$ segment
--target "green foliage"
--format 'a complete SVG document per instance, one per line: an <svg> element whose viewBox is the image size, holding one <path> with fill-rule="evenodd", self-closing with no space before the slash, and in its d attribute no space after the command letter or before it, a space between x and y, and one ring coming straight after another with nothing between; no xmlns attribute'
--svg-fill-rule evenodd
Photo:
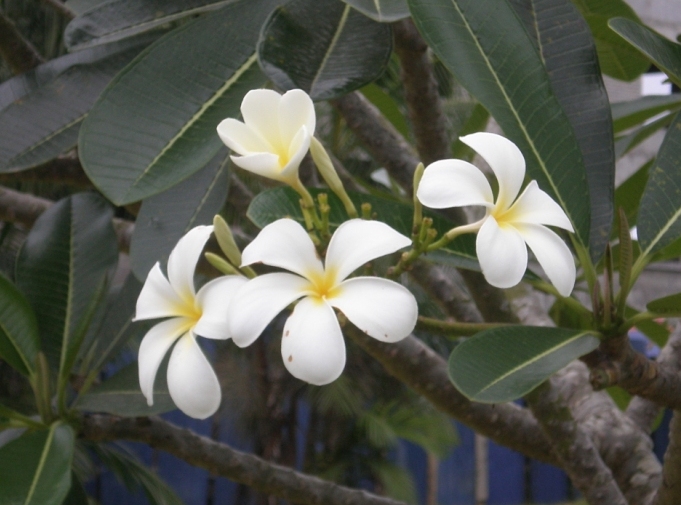
<svg viewBox="0 0 681 505"><path fill-rule="evenodd" d="M7 278L0 274L0 357L18 371L25 375L31 375L35 372L36 360L40 345L40 338L36 316L33 310L23 295Z"/></svg>
<svg viewBox="0 0 681 505"><path fill-rule="evenodd" d="M342 0L346 3L350 5L375 21L388 23L409 17L409 9L406 0Z"/></svg>

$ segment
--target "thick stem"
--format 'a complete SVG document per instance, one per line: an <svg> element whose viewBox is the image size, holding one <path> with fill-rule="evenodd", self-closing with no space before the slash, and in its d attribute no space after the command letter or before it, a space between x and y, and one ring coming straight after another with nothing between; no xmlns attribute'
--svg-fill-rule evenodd
<svg viewBox="0 0 681 505"><path fill-rule="evenodd" d="M188 429L180 428L159 418L121 418L108 415L96 414L82 417L81 433L84 438L93 441L111 441L121 439L145 443L154 448L163 450L193 465L207 470L212 473L252 487L262 493L276 496L295 503L315 505L406 505L401 502L362 491L348 488L311 476L300 473L290 468L268 462L256 456L238 451L224 444L196 434Z"/></svg>
<svg viewBox="0 0 681 505"><path fill-rule="evenodd" d="M669 443L664 458L663 473L662 482L652 505L678 505L681 501L681 411L675 410L670 426Z"/></svg>
<svg viewBox="0 0 681 505"><path fill-rule="evenodd" d="M7 63L11 71L15 74L20 74L29 71L45 61L43 58L31 43L23 37L14 24L1 10L0 13L0 55Z"/></svg>

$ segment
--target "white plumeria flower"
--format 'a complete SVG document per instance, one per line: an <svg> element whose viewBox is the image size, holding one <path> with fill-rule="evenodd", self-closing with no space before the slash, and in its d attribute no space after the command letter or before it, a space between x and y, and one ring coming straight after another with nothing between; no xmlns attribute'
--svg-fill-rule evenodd
<svg viewBox="0 0 681 505"><path fill-rule="evenodd" d="M234 152L242 156L231 156L232 161L241 168L266 177L284 182L295 187L299 185L298 171L300 163L309 149L311 138L314 134L316 119L313 102L307 93L298 89L288 91L283 96L272 90L261 89L248 91L242 102L241 111L244 122L229 118L222 121L217 128L218 134L224 143Z"/></svg>
<svg viewBox="0 0 681 505"><path fill-rule="evenodd" d="M350 220L338 227L329 244L324 265L318 257L312 241L302 226L290 219L281 219L266 226L243 251L243 266L258 262L292 271L266 274L251 280L241 288L230 306L229 321L231 335L236 344L243 347L252 343L279 312L301 297L284 326L281 351L284 364L292 375L311 384L322 385L334 381L342 373L346 359L346 350L340 326L333 308L339 309L353 323L368 335L385 342L396 342L410 334L416 323L418 311L416 300L409 290L394 281L375 277L358 277L346 279L352 272L370 260L396 251L409 245L411 241L384 223L357 219Z"/></svg>
<svg viewBox="0 0 681 505"><path fill-rule="evenodd" d="M194 285L194 272L204 246L213 231L213 226L197 226L181 238L169 256L167 268L168 279L163 275L158 261L149 273L137 301L135 320L170 318L155 325L144 336L139 349L139 379L141 389L149 405L153 404L154 381L159 367L167 351L175 344L168 364L167 379L170 396L181 411L194 418L203 419L212 415L220 406L221 394L218 380L210 364L196 341L196 335L214 339L229 339L229 329L227 324L226 307L238 288L247 281L239 276L224 276L208 282L196 293Z"/></svg>
<svg viewBox="0 0 681 505"><path fill-rule="evenodd" d="M476 151L491 167L498 180L499 191L495 202L491 187L483 173L475 166L465 161L453 159L436 161L426 168L417 191L417 197L426 206L433 208L442 208L477 205L486 207L486 216L481 220L476 241L476 251L483 274L491 285L502 288L512 287L520 282L527 267L528 255L526 245L530 247L549 279L562 296L569 296L574 286L576 274L575 264L571 252L562 239L545 225L553 226L574 232L569 219L561 207L532 180L518 197L525 175L525 161L522 154L515 144L503 137L492 133L481 132L461 137L461 141Z"/></svg>

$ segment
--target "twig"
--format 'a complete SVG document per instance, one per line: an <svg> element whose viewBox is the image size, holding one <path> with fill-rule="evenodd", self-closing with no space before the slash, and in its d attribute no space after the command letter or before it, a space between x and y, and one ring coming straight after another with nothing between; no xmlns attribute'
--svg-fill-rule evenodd
<svg viewBox="0 0 681 505"><path fill-rule="evenodd" d="M6 17L4 13L0 10L0 55L6 62L14 74L20 74L29 71L45 61L33 45L21 35L12 21Z"/></svg>
<svg viewBox="0 0 681 505"><path fill-rule="evenodd" d="M366 491L352 489L311 476L300 473L292 469L266 461L256 456L233 449L227 445L199 435L187 429L180 428L159 418L124 418L100 414L82 417L81 436L92 441L109 441L122 439L145 443L157 449L161 449L193 465L207 470L212 473L252 487L262 493L273 495L295 503L314 505L406 505L403 503L392 499L371 494Z"/></svg>

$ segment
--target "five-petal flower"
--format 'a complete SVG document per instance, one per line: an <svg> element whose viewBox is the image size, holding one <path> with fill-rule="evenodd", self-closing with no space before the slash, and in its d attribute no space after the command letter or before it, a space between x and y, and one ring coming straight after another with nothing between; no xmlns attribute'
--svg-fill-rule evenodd
<svg viewBox="0 0 681 505"><path fill-rule="evenodd" d="M181 238L169 256L167 268L168 279L164 276L158 262L150 271L137 301L135 320L170 318L155 325L144 336L139 349L139 378L141 389L149 404L153 404L154 381L159 367L167 351L175 344L168 364L167 377L169 392L177 407L191 417L202 419L211 415L218 409L221 399L220 387L214 371L196 341L196 335L214 339L228 339L229 333L226 316L226 306L237 290L247 280L239 276L224 276L208 282L196 293L194 285L194 271L202 250L213 230L213 226L197 226Z"/></svg>
<svg viewBox="0 0 681 505"><path fill-rule="evenodd" d="M492 133L481 132L461 137L461 141L476 151L490 166L498 181L499 191L495 202L491 187L483 173L475 166L462 160L451 159L434 162L426 168L417 191L417 197L425 205L432 208L441 208L478 205L486 207L486 216L481 220L476 243L476 250L482 271L488 282L497 287L506 288L518 284L525 273L528 257L526 245L530 247L548 277L562 296L568 296L574 287L576 272L574 260L568 247L559 236L544 225L559 227L574 232L573 227L563 209L546 193L540 189L535 181L531 181L520 196L518 195L525 176L525 161L522 154L515 144L503 137Z"/></svg>
<svg viewBox="0 0 681 505"><path fill-rule="evenodd" d="M232 151L242 156L231 156L234 163L244 169L263 176L284 182L295 187L300 185L298 174L299 165L310 147L310 139L314 134L316 119L313 102L307 93L298 89L288 91L283 96L272 90L261 89L248 91L242 102L241 111L244 122L229 118L222 121L217 128L218 134L222 140Z"/></svg>
<svg viewBox="0 0 681 505"><path fill-rule="evenodd" d="M367 334L384 342L396 342L407 336L414 328L417 317L417 304L413 295L402 285L386 279L371 277L346 278L356 269L370 260L396 251L411 244L410 240L382 222L357 219L349 220L338 227L331 239L326 254L325 264L318 258L314 245L303 227L291 219L281 219L266 226L243 252L243 266L259 262L288 270L293 273L278 272L265 274L251 280L241 288L230 306L229 315L230 334L237 345L243 347L252 343L279 312L301 297L284 326L281 350L285 366L296 377L312 384L321 385L333 382L341 373L346 361L345 343L333 308L339 309L350 321Z"/></svg>

